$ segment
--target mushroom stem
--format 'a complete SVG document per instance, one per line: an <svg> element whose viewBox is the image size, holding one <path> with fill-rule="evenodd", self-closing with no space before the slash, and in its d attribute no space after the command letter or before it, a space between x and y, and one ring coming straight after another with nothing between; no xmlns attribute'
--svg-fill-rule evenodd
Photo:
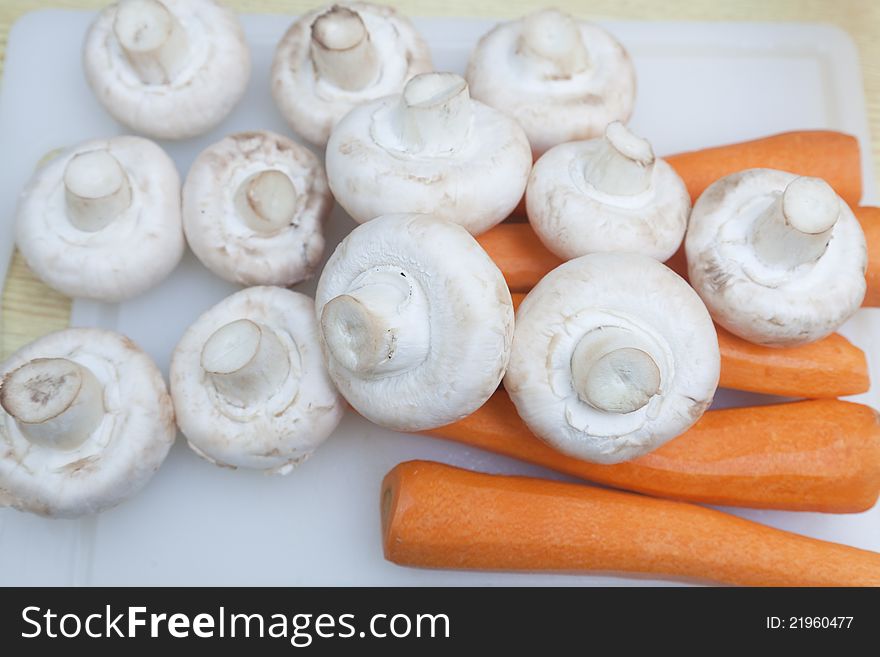
<svg viewBox="0 0 880 657"><path fill-rule="evenodd" d="M568 78L587 69L589 65L589 55L584 43L577 22L569 15L553 9L533 13L523 19L523 28L518 43L518 53L524 56L525 63L534 65L544 77L563 79Z"/></svg>
<svg viewBox="0 0 880 657"><path fill-rule="evenodd" d="M291 368L289 355L281 341L270 328L246 319L241 319L229 323L216 330L205 343L201 353L201 365L220 395L232 402L245 407L271 397L288 376Z"/></svg>
<svg viewBox="0 0 880 657"><path fill-rule="evenodd" d="M430 332L426 302L419 288L399 270L370 272L355 283L349 291L332 299L324 307L320 318L324 342L336 361L348 370L363 375L383 376L410 370L424 361L428 354L430 343Z"/></svg>
<svg viewBox="0 0 880 657"><path fill-rule="evenodd" d="M97 150L77 154L67 164L64 175L65 194L68 218L74 226L83 231L94 232L100 230L109 224L131 204L131 190L128 176L118 161L107 150Z"/></svg>
<svg viewBox="0 0 880 657"><path fill-rule="evenodd" d="M315 19L311 27L311 55L317 76L331 81L336 86L347 91L360 91L376 80L380 71L380 61L360 14L349 8L335 5Z"/></svg>
<svg viewBox="0 0 880 657"><path fill-rule="evenodd" d="M250 228L261 234L273 234L290 225L296 215L297 205L297 194L292 182L286 174L277 170L265 170L251 176L241 184L235 195L235 204L239 215Z"/></svg>
<svg viewBox="0 0 880 657"><path fill-rule="evenodd" d="M187 59L188 43L186 32L166 6L157 0L121 0L118 6L113 27L115 35L129 62L143 83L157 85L166 84L172 81L180 71Z"/></svg>
<svg viewBox="0 0 880 657"><path fill-rule="evenodd" d="M793 268L803 264L816 261L825 251L840 213L840 201L833 189L821 178L799 177L792 181L755 220L750 237L757 257L766 265Z"/></svg>
<svg viewBox="0 0 880 657"><path fill-rule="evenodd" d="M85 441L99 425L104 412L102 385L88 368L65 358L43 358L32 360L8 374L0 385L0 405L15 421L22 434L33 443L45 447L62 450L74 449Z"/></svg>
<svg viewBox="0 0 880 657"><path fill-rule="evenodd" d="M445 154L458 150L466 141L473 119L473 109L466 81L461 76L451 73L435 73L420 74L414 77L405 86L395 119L397 131L407 151L429 155Z"/></svg>
<svg viewBox="0 0 880 657"><path fill-rule="evenodd" d="M593 187L605 193L618 196L633 196L650 189L655 161L655 157L650 143L634 134L622 122L616 121L608 124L598 152L587 164L584 170L584 177Z"/></svg>
<svg viewBox="0 0 880 657"><path fill-rule="evenodd" d="M621 414L633 412L645 406L653 396L660 392L661 374L654 358L644 349L632 346L638 342L631 331L617 327L601 327L586 334L579 342L572 356L571 367L573 385L580 399L598 410Z"/></svg>

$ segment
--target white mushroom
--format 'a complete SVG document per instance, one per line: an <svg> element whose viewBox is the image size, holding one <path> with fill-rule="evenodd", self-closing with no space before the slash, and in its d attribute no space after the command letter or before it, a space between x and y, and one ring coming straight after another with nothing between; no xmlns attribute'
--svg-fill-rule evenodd
<svg viewBox="0 0 880 657"><path fill-rule="evenodd" d="M427 215L389 215L355 228L340 244L325 267L318 284L316 304L329 374L347 401L361 414L378 425L401 431L417 431L441 426L463 418L478 408L494 393L506 370L513 330L513 306L502 274L478 244L462 227Z"/></svg>
<svg viewBox="0 0 880 657"><path fill-rule="evenodd" d="M183 223L187 241L195 254L212 272L229 281L243 285L270 285L289 286L311 277L324 252L323 223L333 204L323 168L314 153L290 139L268 131L232 134L203 151L192 165L183 188Z"/></svg>
<svg viewBox="0 0 880 657"><path fill-rule="evenodd" d="M690 428L710 405L719 380L720 358L717 338L712 320L697 294L674 272L652 258L636 254L596 253L568 261L544 277L519 306L509 368L503 383L519 413L532 432L558 450L576 458L599 463L614 463L630 460L651 451Z"/></svg>
<svg viewBox="0 0 880 657"><path fill-rule="evenodd" d="M452 73L429 73L412 78L400 96L390 96L356 108L337 124L327 145L326 162L329 184L336 199L355 220L362 223L380 215L395 213L427 213L462 225L474 235L482 233L503 220L514 210L522 197L532 162L530 149L522 129L507 115L471 99L464 79Z"/></svg>
<svg viewBox="0 0 880 657"><path fill-rule="evenodd" d="M315 145L325 146L334 125L353 108L359 104L392 94L398 94L412 76L432 70L429 48L410 22L390 7L360 2L353 2L324 7L305 14L293 23L278 45L272 65L272 92L277 106L294 131Z"/></svg>
<svg viewBox="0 0 880 657"><path fill-rule="evenodd" d="M314 302L310 297L283 288L266 286L247 288L228 297L203 314L184 334L174 352L171 365L170 387L180 429L195 452L212 463L223 466L261 469L278 474L288 474L330 436L342 417L343 405L325 370L319 342Z"/></svg>
<svg viewBox="0 0 880 657"><path fill-rule="evenodd" d="M600 136L608 123L615 121L627 121L632 111L636 88L634 68L626 50L613 36L595 24L578 20L557 10L546 9L513 21L499 24L482 37L471 56L466 75L473 97L511 114L524 128L536 156L561 143Z"/></svg>
<svg viewBox="0 0 880 657"><path fill-rule="evenodd" d="M680 177L664 160L656 158L649 143L633 134L620 122L608 124L604 138L558 145L552 148L539 159L531 173L526 194L528 220L547 249L566 260L590 253L612 251L640 253L662 261L669 259L678 249L685 234L691 206L688 191Z"/></svg>
<svg viewBox="0 0 880 657"><path fill-rule="evenodd" d="M120 136L86 142L61 152L42 164L21 193L16 221L17 245L29 266L45 283L70 297L81 297L113 302L135 297L160 282L175 268L183 254L184 240L180 214L180 181L175 165L159 146L143 138Z"/></svg>
<svg viewBox="0 0 880 657"><path fill-rule="evenodd" d="M770 169L749 169L723 178L710 185L695 203L685 241L689 278L718 323L745 340L769 346L790 346L818 340L833 332L861 306L866 289L867 252L865 238L859 223L845 202L823 180Z"/></svg>
<svg viewBox="0 0 880 657"><path fill-rule="evenodd" d="M84 43L83 60L86 78L101 104L116 120L134 130L156 138L181 139L205 133L220 123L230 112L244 94L250 75L250 54L240 23L233 13L212 0L119 0L103 10L89 29Z"/></svg>
<svg viewBox="0 0 880 657"><path fill-rule="evenodd" d="M162 464L175 438L176 430L171 401L161 374L150 358L126 337L110 331L95 329L67 329L44 336L16 351L0 368L0 504L46 516L72 517L95 513L114 506L138 492Z"/></svg>

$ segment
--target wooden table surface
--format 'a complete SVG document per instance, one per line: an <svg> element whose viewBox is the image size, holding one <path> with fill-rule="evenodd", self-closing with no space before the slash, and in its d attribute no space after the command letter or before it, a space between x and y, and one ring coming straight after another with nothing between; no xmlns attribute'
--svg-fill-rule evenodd
<svg viewBox="0 0 880 657"><path fill-rule="evenodd" d="M387 0L409 15L440 16L472 16L512 18L549 4L584 18L607 18L639 20L798 21L831 23L844 29L852 36L859 50L870 123L875 170L880 174L880 2L872 0L559 0L544 2L535 0ZM0 361L20 346L43 334L67 326L71 301L42 284L33 277L17 252L12 261L4 286L0 311ZM43 8L71 8L94 9L108 4L107 0L0 0L0 68L4 57L8 33L12 23L25 12ZM296 14L318 5L322 0L225 0L226 4L241 12L264 12Z"/></svg>

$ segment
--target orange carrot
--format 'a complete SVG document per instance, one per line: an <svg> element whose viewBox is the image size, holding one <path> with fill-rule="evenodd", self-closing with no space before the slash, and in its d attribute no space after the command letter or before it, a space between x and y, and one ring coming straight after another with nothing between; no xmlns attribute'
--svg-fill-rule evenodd
<svg viewBox="0 0 880 657"><path fill-rule="evenodd" d="M815 398L830 398L866 392L871 386L864 352L837 333L810 344L783 348L774 348L757 345L736 336L720 327L716 326L721 357L720 387L779 396ZM512 293L514 308L518 307L525 295L521 293Z"/></svg>
<svg viewBox="0 0 880 657"><path fill-rule="evenodd" d="M880 208L863 206L854 208L855 214L860 223L866 238L868 251L868 269L866 274L867 284L867 290L863 306L875 307L880 306Z"/></svg>
<svg viewBox="0 0 880 657"><path fill-rule="evenodd" d="M734 335L716 325L722 360L720 387L774 395L814 398L829 398L866 392L871 386L864 352L837 333L818 341L794 347L773 348L756 345Z"/></svg>
<svg viewBox="0 0 880 657"><path fill-rule="evenodd" d="M448 439L609 486L678 500L745 507L842 513L860 512L872 507L880 494L880 423L876 412L864 405L836 400L820 400L709 411L687 432L650 453L632 461L613 465L594 464L561 454L534 436L520 419L506 392L497 391L483 407L459 422L424 433Z"/></svg>
<svg viewBox="0 0 880 657"><path fill-rule="evenodd" d="M528 223L503 223L479 236L477 240L503 273L511 292L526 293L548 273L564 262L545 248ZM880 207L860 206L854 210L865 234L868 245L869 265L867 276L867 292L863 305L870 307L880 306ZM687 280L687 262L683 245L665 264Z"/></svg>
<svg viewBox="0 0 880 657"><path fill-rule="evenodd" d="M838 132L817 130L788 132L739 143L677 154L665 158L684 180L694 202L711 183L722 177L744 169L760 167L779 169L802 175L824 178L851 207L859 204L862 195L861 166L858 140L852 136Z"/></svg>
<svg viewBox="0 0 880 657"><path fill-rule="evenodd" d="M548 273L563 263L561 259L545 248L529 223L510 223L501 224L475 238L502 272L511 292L527 292L533 287ZM665 264L687 279L687 267L683 247Z"/></svg>
<svg viewBox="0 0 880 657"><path fill-rule="evenodd" d="M880 586L880 554L790 533L699 506L590 487L531 478L482 474L424 460L399 464L385 476L380 493L384 557L400 565L435 568L525 571L610 572L760 586Z"/></svg>
<svg viewBox="0 0 880 657"><path fill-rule="evenodd" d="M564 262L544 247L529 223L503 223L475 238L499 268L504 276L508 286L512 292L528 292L545 275Z"/></svg>

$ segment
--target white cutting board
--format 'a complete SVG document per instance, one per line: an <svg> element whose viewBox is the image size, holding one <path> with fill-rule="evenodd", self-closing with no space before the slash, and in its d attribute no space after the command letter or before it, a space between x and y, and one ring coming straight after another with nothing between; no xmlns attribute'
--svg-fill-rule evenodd
<svg viewBox="0 0 880 657"><path fill-rule="evenodd" d="M428 571L398 567L382 559L377 495L382 477L397 462L415 458L434 459L484 471L551 475L539 469L448 442L389 433L349 414L333 437L307 462L287 478L217 468L198 458L179 442L156 477L137 497L98 517L77 521L53 521L0 509L0 584L170 585L174 584L283 585L574 584L647 583L625 578ZM663 154L794 129L833 128L856 134L866 149L869 142L860 72L854 47L845 33L831 27L801 24L657 23L606 23L635 56L640 92L632 126ZM79 59L80 42L93 13L48 11L27 15L15 25L9 39L0 107L0 274L8 267L16 193L42 155L55 148L89 138L124 132L98 105L83 79ZM147 350L166 372L170 354L180 334L200 313L232 291L189 255L171 278L141 298L116 306L75 302L73 324L105 326L127 334ZM256 15L242 17L254 56L254 73L246 99L217 131L196 140L165 144L184 175L199 150L230 132L262 128L288 132L270 98L268 77L272 51L292 17ZM751 511L735 512L785 529L880 551L880 507L863 514L847 516ZM470 48L493 21L462 19L418 19L439 69L463 71ZM880 378L870 336L880 330L880 313L862 310L844 332L870 354L874 381ZM354 225L337 208L329 226L331 246ZM755 395L720 393L721 406L756 402ZM875 201L872 167L866 153L864 167L868 201ZM877 385L859 400L877 405Z"/></svg>

